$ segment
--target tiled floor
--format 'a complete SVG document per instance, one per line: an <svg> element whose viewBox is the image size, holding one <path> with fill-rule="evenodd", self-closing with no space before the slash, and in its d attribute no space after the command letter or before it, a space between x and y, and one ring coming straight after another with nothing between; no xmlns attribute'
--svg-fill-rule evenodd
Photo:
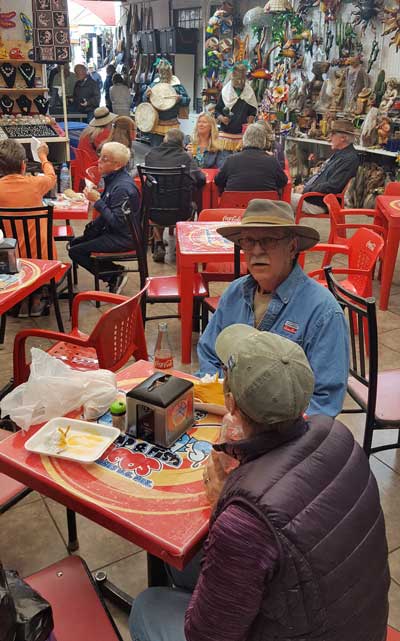
<svg viewBox="0 0 400 641"><path fill-rule="evenodd" d="M67 556L65 509L55 502L33 492L16 506L0 517L0 558L6 567L16 568L23 577ZM78 528L80 543L79 553L87 562L91 570L105 569L110 578L122 588L134 596L146 587L146 555L142 550L108 531L78 515ZM390 596L390 624L400 630L400 454L394 450L371 457L371 465L378 482L386 521L392 580ZM378 313L380 354L380 369L388 369L400 366L400 276L399 263L394 277L389 311ZM4 384L12 372L12 348L14 335L21 329L27 327L57 328L52 312L49 317L21 320L9 318L5 346L0 352L0 384ZM180 329L179 320L169 320L169 330L175 356L175 367L180 368ZM91 304L85 304L84 312L81 316L83 330L87 329L95 323L103 309L98 310ZM347 424L359 441L362 436L363 417L358 415L342 415L340 419ZM112 605L112 612L124 639L130 640L127 628L127 616ZM156 322L149 322L145 328L150 354L154 348L157 328ZM92 289L93 281L89 275L79 269L79 289ZM153 275L160 273L172 273L176 268L172 265L154 265L150 259L150 268ZM125 294L137 292L138 284L136 274L131 274ZM186 371L196 371L195 346L198 336L193 335L193 366L183 367ZM314 223L321 231L322 239L327 237L326 222L318 220ZM63 313L68 327L67 302L62 300ZM375 284L377 294L380 287ZM380 437L388 438L384 432Z"/></svg>

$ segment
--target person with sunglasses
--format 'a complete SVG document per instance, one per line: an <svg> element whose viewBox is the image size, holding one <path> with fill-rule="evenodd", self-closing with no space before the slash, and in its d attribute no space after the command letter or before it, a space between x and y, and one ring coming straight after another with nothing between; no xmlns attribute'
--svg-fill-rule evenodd
<svg viewBox="0 0 400 641"><path fill-rule="evenodd" d="M297 262L298 253L315 246L319 239L319 234L314 228L295 224L293 211L289 204L281 201L254 199L249 202L240 224L222 227L217 230L221 235L239 245L243 251L249 274L232 282L222 295L217 308L198 343L199 370L198 375L222 373L222 365L215 350L216 339L224 328L235 323L242 323L283 336L299 344L304 350L312 368L315 378L315 387L306 415L323 414L334 417L341 412L346 391L349 366L348 330L342 310L330 292L305 274Z"/></svg>

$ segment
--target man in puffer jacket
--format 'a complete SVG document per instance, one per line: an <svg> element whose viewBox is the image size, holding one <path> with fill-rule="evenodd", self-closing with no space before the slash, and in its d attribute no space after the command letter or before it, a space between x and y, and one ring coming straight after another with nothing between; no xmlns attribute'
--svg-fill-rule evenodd
<svg viewBox="0 0 400 641"><path fill-rule="evenodd" d="M302 417L313 391L314 380L312 371L301 347L287 338L237 323L226 328L217 337L216 351L225 368L225 403L243 438L215 446L204 474L206 492L214 507L200 573L193 594L180 588L187 585L189 566L183 573L173 572L174 588L149 588L136 599L130 616L130 632L135 641L161 640L166 641L385 641L387 627L389 576L385 526L376 482L364 453L345 426L331 417L315 415L308 422ZM227 475L221 453L235 458L239 465Z"/></svg>

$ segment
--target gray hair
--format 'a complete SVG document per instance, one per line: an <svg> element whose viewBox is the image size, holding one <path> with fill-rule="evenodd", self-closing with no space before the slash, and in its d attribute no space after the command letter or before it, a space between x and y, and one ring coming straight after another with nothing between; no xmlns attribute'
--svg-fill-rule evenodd
<svg viewBox="0 0 400 641"><path fill-rule="evenodd" d="M167 142L173 143L182 147L183 148L184 135L182 131L178 129L174 128L172 128L167 131L164 138L164 141Z"/></svg>
<svg viewBox="0 0 400 641"><path fill-rule="evenodd" d="M243 149L247 147L253 147L261 149L264 149L266 145L266 137L264 129L258 125L252 124L247 127L243 137Z"/></svg>
<svg viewBox="0 0 400 641"><path fill-rule="evenodd" d="M102 151L106 152L112 159L124 166L128 164L130 157L130 150L124 145L120 143L116 142L105 142L102 147Z"/></svg>

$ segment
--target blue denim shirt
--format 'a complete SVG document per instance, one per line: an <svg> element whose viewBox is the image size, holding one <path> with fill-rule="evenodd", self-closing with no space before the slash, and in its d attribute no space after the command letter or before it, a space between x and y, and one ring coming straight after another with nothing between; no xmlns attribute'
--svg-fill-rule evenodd
<svg viewBox="0 0 400 641"><path fill-rule="evenodd" d="M260 330L273 332L296 342L303 348L312 368L315 378L314 394L306 411L307 415L318 414L325 414L333 417L340 413L346 391L349 365L348 327L341 308L328 290L310 278L296 265L289 276L275 291L263 319L258 326ZM249 275L233 281L222 295L219 304L198 344L199 370L198 374L221 372L221 364L215 352L215 341L222 329L234 323L242 323L254 326L255 319L253 306L254 294L258 283Z"/></svg>

